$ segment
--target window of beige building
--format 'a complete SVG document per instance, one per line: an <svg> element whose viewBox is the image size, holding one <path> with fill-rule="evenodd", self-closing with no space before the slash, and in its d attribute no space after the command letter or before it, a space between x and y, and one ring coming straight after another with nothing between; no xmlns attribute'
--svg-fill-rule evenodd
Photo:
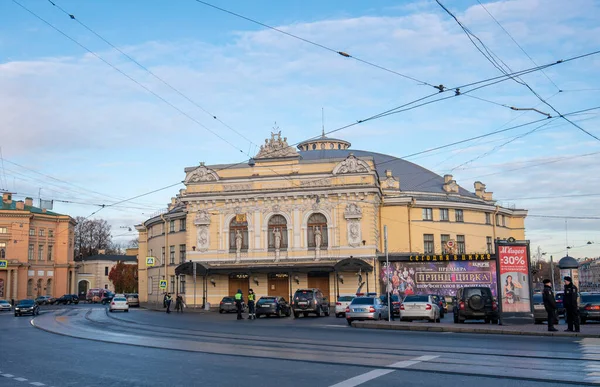
<svg viewBox="0 0 600 387"><path fill-rule="evenodd" d="M328 248L328 243L327 220L323 214L319 213L313 213L309 218L307 224L307 228L308 248L316 248L315 233L320 231L321 235L321 248Z"/></svg>
<svg viewBox="0 0 600 387"><path fill-rule="evenodd" d="M500 214L496 214L496 225L499 226L501 225L501 219Z"/></svg>
<svg viewBox="0 0 600 387"><path fill-rule="evenodd" d="M33 244L29 244L28 253L28 260L34 260L34 246Z"/></svg>
<svg viewBox="0 0 600 387"><path fill-rule="evenodd" d="M39 246L38 244L38 260L40 261L44 260L44 245L40 244Z"/></svg>
<svg viewBox="0 0 600 387"><path fill-rule="evenodd" d="M54 237L54 231L53 229L49 229L48 231L48 235L50 238Z"/></svg>
<svg viewBox="0 0 600 387"><path fill-rule="evenodd" d="M442 208L438 211L440 211L440 221L449 221L449 210L446 208Z"/></svg>
<svg viewBox="0 0 600 387"><path fill-rule="evenodd" d="M186 292L186 276L184 275L180 275L179 280L180 281L179 284L180 284L179 288L179 292L185 294Z"/></svg>
<svg viewBox="0 0 600 387"><path fill-rule="evenodd" d="M179 226L179 230L181 231L185 231L186 229L186 219L180 219L179 224L180 222Z"/></svg>
<svg viewBox="0 0 600 387"><path fill-rule="evenodd" d="M169 224L169 231L170 233L174 233L175 231L175 220L171 220Z"/></svg>
<svg viewBox="0 0 600 387"><path fill-rule="evenodd" d="M0 234L6 234L8 231L7 227L0 227Z"/></svg>
<svg viewBox="0 0 600 387"><path fill-rule="evenodd" d="M242 238L242 242L241 249L243 251L248 251L248 224L246 221L242 222L238 222L234 216L230 223L229 232L230 236L229 237L229 244L230 252L236 252L236 235L241 234Z"/></svg>
<svg viewBox="0 0 600 387"><path fill-rule="evenodd" d="M41 228L38 230L38 234L40 237L44 237L45 235L45 229Z"/></svg>
<svg viewBox="0 0 600 387"><path fill-rule="evenodd" d="M109 267L105 267L104 270L104 275L107 276L109 275Z"/></svg>
<svg viewBox="0 0 600 387"><path fill-rule="evenodd" d="M0 242L0 259L5 259L6 257L6 242Z"/></svg>
<svg viewBox="0 0 600 387"><path fill-rule="evenodd" d="M180 263L185 263L186 259L186 246L185 244L181 244L179 245Z"/></svg>
<svg viewBox="0 0 600 387"><path fill-rule="evenodd" d="M447 250L446 244L450 239L450 235L448 234L442 234L441 237L441 247L443 255L448 253L448 248Z"/></svg>
<svg viewBox="0 0 600 387"><path fill-rule="evenodd" d="M466 252L465 240L465 236L463 235L457 235L457 250L458 254L465 254Z"/></svg>
<svg viewBox="0 0 600 387"><path fill-rule="evenodd" d="M424 234L424 254L434 254L435 251L434 246L434 238L433 234Z"/></svg>
<svg viewBox="0 0 600 387"><path fill-rule="evenodd" d="M171 293L175 293L175 275L171 275L170 278L170 291Z"/></svg>
<svg viewBox="0 0 600 387"><path fill-rule="evenodd" d="M30 228L29 232L29 236L34 236L36 235L35 230L34 228Z"/></svg>
<svg viewBox="0 0 600 387"><path fill-rule="evenodd" d="M491 213L487 213L486 211L485 216L485 223L489 225L493 224L491 222Z"/></svg>
<svg viewBox="0 0 600 387"><path fill-rule="evenodd" d="M165 254L166 249L164 245L161 249L161 264L165 264L166 260L164 259L166 259Z"/></svg>
<svg viewBox="0 0 600 387"><path fill-rule="evenodd" d="M53 245L48 245L47 258L48 261L52 261L53 259Z"/></svg>
<svg viewBox="0 0 600 387"><path fill-rule="evenodd" d="M463 210L461 209L456 209L455 212L455 221L458 222L464 222L464 217Z"/></svg>
<svg viewBox="0 0 600 387"><path fill-rule="evenodd" d="M487 251L490 255L491 254L493 253L493 248L492 237L490 236L488 236L486 237Z"/></svg>
<svg viewBox="0 0 600 387"><path fill-rule="evenodd" d="M506 227L506 219L505 215L502 215L501 218L502 222L502 226L505 227Z"/></svg>
<svg viewBox="0 0 600 387"><path fill-rule="evenodd" d="M170 259L169 263L171 264L175 264L175 245L172 245L169 247Z"/></svg>
<svg viewBox="0 0 600 387"><path fill-rule="evenodd" d="M275 237L276 229L280 236L280 249L285 251L288 247L287 228L287 222L284 216L280 215L273 215L268 222L268 247L271 251L275 249Z"/></svg>
<svg viewBox="0 0 600 387"><path fill-rule="evenodd" d="M27 284L27 294L28 298L31 298L33 295L33 279L28 279Z"/></svg>
<svg viewBox="0 0 600 387"><path fill-rule="evenodd" d="M433 220L432 213L432 209L430 208L423 208L422 211L422 216L423 220L425 220L429 221Z"/></svg>

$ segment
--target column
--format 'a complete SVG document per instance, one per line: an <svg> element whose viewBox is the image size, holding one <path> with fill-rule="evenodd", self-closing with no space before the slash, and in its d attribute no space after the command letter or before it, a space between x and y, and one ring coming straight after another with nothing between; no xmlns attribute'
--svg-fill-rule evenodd
<svg viewBox="0 0 600 387"><path fill-rule="evenodd" d="M7 282L5 286L6 290L6 295L5 299L8 300L12 299L11 298L12 292L11 284L12 286L11 276L12 278L12 270L9 269L7 272Z"/></svg>
<svg viewBox="0 0 600 387"><path fill-rule="evenodd" d="M14 278L14 285L13 292L11 293L12 299L13 297L16 301L18 298L18 273L19 275L18 268L14 270L13 270L15 275Z"/></svg>

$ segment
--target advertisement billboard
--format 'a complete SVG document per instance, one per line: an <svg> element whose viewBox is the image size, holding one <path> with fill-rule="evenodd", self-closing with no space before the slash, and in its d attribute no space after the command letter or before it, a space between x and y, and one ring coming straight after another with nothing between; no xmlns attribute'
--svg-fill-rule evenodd
<svg viewBox="0 0 600 387"><path fill-rule="evenodd" d="M496 297L497 285L495 262L491 260L461 261L445 261L391 262L388 269L383 264L380 274L381 288L382 294L386 289L386 275L390 278L391 289L393 293L402 296L417 294L438 294L446 296L455 296L458 289L468 286L483 286L490 287L492 294Z"/></svg>
<svg viewBox="0 0 600 387"><path fill-rule="evenodd" d="M532 310L532 297L530 279L529 241L513 242L498 241L496 246L497 248L497 261L499 280L498 286L501 316L501 323L505 324L509 322L513 322L517 324L529 323L533 317Z"/></svg>

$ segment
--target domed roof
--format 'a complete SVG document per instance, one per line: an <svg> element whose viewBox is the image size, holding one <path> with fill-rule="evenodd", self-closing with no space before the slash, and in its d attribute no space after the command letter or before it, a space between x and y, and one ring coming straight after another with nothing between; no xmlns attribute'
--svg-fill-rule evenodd
<svg viewBox="0 0 600 387"><path fill-rule="evenodd" d="M346 149L319 149L307 151L300 149L301 161L334 160L342 160L348 157L351 153L357 157L362 158L372 158L379 176L382 177L386 176L385 171L390 170L393 176L398 178L400 182L400 190L403 191L428 193L437 194L448 194L443 188L445 182L443 177L425 168L411 162L392 156L369 151ZM471 192L461 187L458 192L460 196L470 198L475 200L481 203L481 199ZM456 201L464 201L460 198L455 198Z"/></svg>
<svg viewBox="0 0 600 387"><path fill-rule="evenodd" d="M559 269L577 269L579 266L579 262L575 259L574 258L567 255L559 260L558 265Z"/></svg>
<svg viewBox="0 0 600 387"><path fill-rule="evenodd" d="M302 142L297 145L297 148L302 151L312 151L324 149L334 149L343 150L347 149L351 146L350 142L340 139L326 137L323 133L320 137L307 140Z"/></svg>

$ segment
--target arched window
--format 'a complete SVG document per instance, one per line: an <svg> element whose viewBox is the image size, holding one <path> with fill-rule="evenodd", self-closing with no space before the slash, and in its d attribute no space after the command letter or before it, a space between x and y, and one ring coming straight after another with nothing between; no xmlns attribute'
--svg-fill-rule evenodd
<svg viewBox="0 0 600 387"><path fill-rule="evenodd" d="M28 279L27 284L27 295L29 298L33 296L33 279Z"/></svg>
<svg viewBox="0 0 600 387"><path fill-rule="evenodd" d="M52 279L48 279L47 281L46 290L46 294L47 296L51 296L52 294Z"/></svg>
<svg viewBox="0 0 600 387"><path fill-rule="evenodd" d="M247 221L242 222L238 222L235 217L234 217L230 223L230 229L229 227L230 235L230 252L237 252L236 243L236 237L239 233L242 237L241 251L248 251L248 225Z"/></svg>
<svg viewBox="0 0 600 387"><path fill-rule="evenodd" d="M42 279L39 279L37 280L36 293L38 297L42 294L43 291L42 286Z"/></svg>
<svg viewBox="0 0 600 387"><path fill-rule="evenodd" d="M275 250L275 238L278 231L280 238L280 244L279 248L282 250L286 250L288 248L287 227L287 222L284 216L280 215L273 215L268 222L268 246L269 250Z"/></svg>
<svg viewBox="0 0 600 387"><path fill-rule="evenodd" d="M313 213L309 218L307 224L307 228L308 248L316 248L315 237L320 231L321 239L321 243L320 245L321 249L328 248L327 223L326 217L323 214L319 213Z"/></svg>

